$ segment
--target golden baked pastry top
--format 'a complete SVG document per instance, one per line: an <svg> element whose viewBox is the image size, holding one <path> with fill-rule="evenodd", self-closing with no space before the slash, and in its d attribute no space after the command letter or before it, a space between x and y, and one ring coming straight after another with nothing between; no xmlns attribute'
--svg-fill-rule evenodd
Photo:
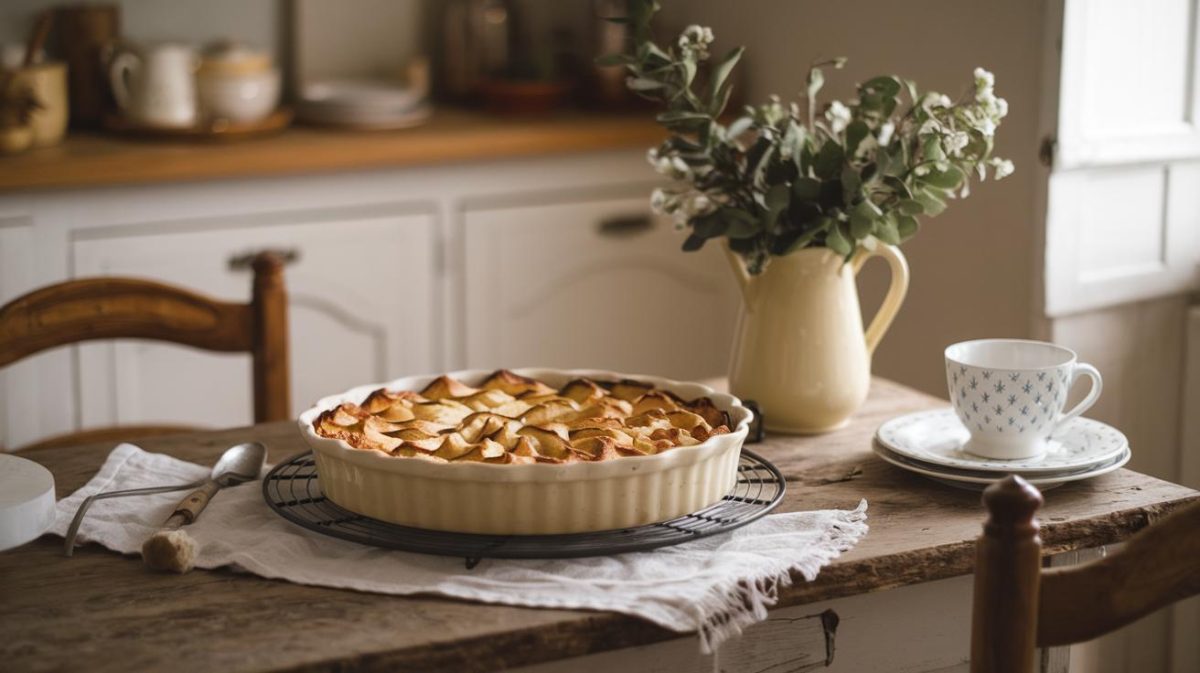
<svg viewBox="0 0 1200 673"><path fill-rule="evenodd" d="M418 392L375 390L360 404L344 403L319 415L313 422L314 431L324 437L343 440L352 447L436 462L479 462L504 464L565 463L606 460L628 456L648 455L702 443L713 435L729 433L729 418L706 397L687 401L651 385L635 381L599 382L580 377L557 389L537 380L499 369L475 388L443 375Z"/></svg>

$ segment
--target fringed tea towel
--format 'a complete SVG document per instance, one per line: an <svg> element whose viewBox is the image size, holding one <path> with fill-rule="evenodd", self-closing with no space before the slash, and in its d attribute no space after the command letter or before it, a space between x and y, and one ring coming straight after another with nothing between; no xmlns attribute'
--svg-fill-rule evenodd
<svg viewBox="0 0 1200 673"><path fill-rule="evenodd" d="M637 616L678 632L698 632L701 650L707 654L748 626L765 618L780 588L790 585L793 570L808 581L841 553L850 549L868 532L865 500L852 510L829 510L775 514L731 532L652 551L580 559L520 560L485 559L469 571L461 558L441 557L374 548L317 534L288 523L266 507L258 481L220 491L197 521L186 529L198 544L197 568L230 566L264 577L311 585L399 595L438 594L461 599L518 606L604 610ZM56 524L50 531L62 536L81 501L96 492L189 482L206 476L209 468L123 444L114 449L99 472L82 489L58 502ZM185 493L155 495L95 501L78 534L81 542L96 542L120 553L139 554L143 542L157 529Z"/></svg>

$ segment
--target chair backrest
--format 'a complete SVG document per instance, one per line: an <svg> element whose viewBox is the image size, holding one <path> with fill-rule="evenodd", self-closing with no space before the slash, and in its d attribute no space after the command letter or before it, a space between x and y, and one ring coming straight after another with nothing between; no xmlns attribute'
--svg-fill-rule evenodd
<svg viewBox="0 0 1200 673"><path fill-rule="evenodd" d="M1020 477L1010 476L988 487L983 498L989 514L977 546L971 648L971 673L1033 673L1036 648L1063 645L1089 640L1120 627L1169 604L1200 593L1200 502L1195 502L1134 536L1117 552L1089 564L1045 570L1041 569L1041 544L1036 512L1044 500L1038 490Z"/></svg>
<svg viewBox="0 0 1200 673"><path fill-rule="evenodd" d="M151 281L125 278L92 278L67 281L35 290L0 307L0 367L53 347L97 339L140 338L177 343L207 350L251 353L255 423L289 419L290 415L290 395L286 291L282 275L283 261L276 253L258 253L251 265L254 273L252 299L249 304L230 303L213 299L183 289Z"/></svg>

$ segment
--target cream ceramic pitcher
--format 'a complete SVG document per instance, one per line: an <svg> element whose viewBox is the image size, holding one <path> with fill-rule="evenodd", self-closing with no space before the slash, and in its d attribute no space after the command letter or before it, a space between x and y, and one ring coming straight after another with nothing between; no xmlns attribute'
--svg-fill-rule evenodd
<svg viewBox="0 0 1200 673"><path fill-rule="evenodd" d="M908 264L898 248L878 242L872 252L861 247L848 262L825 247L806 248L785 256L773 257L763 274L750 276L740 256L725 247L743 292L743 302L733 354L729 385L733 395L759 403L767 430L798 434L817 434L843 427L864 401L869 390L872 353L903 303L909 280ZM891 267L891 284L879 310L864 333L855 279L863 264L872 256L881 256Z"/></svg>
<svg viewBox="0 0 1200 673"><path fill-rule="evenodd" d="M119 107L125 116L136 123L150 127L185 128L193 126L197 119L196 87L194 74L198 63L197 55L190 46L166 43L117 53L110 64L110 77L112 89Z"/></svg>

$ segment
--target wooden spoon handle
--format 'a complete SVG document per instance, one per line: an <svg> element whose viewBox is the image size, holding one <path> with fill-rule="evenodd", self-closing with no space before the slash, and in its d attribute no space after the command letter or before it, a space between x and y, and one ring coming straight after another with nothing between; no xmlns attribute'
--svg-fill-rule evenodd
<svg viewBox="0 0 1200 673"><path fill-rule="evenodd" d="M222 487L214 481L209 481L194 491L181 501L172 514L163 525L163 529L174 529L193 523L199 515L205 508L213 496Z"/></svg>

